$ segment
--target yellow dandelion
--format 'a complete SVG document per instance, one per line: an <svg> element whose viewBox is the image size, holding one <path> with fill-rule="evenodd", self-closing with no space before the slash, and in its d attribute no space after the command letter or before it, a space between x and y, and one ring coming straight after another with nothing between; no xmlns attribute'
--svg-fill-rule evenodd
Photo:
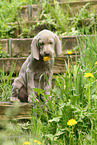
<svg viewBox="0 0 97 145"><path fill-rule="evenodd" d="M36 143L37 141L38 140L34 140L32 141Z"/></svg>
<svg viewBox="0 0 97 145"><path fill-rule="evenodd" d="M42 60L47 61L51 59L49 58L51 57L47 56L42 58L44 59Z"/></svg>
<svg viewBox="0 0 97 145"><path fill-rule="evenodd" d="M72 54L72 51L66 51L68 55Z"/></svg>
<svg viewBox="0 0 97 145"><path fill-rule="evenodd" d="M97 61L94 63L97 64Z"/></svg>
<svg viewBox="0 0 97 145"><path fill-rule="evenodd" d="M25 141L23 145L31 145L31 143L27 141L26 143Z"/></svg>
<svg viewBox="0 0 97 145"><path fill-rule="evenodd" d="M41 145L40 144L42 143L38 141L37 144Z"/></svg>
<svg viewBox="0 0 97 145"><path fill-rule="evenodd" d="M92 73L85 73L84 77L93 78L94 77Z"/></svg>
<svg viewBox="0 0 97 145"><path fill-rule="evenodd" d="M74 119L70 119L67 123L67 125L73 126L73 125L77 124L76 120Z"/></svg>

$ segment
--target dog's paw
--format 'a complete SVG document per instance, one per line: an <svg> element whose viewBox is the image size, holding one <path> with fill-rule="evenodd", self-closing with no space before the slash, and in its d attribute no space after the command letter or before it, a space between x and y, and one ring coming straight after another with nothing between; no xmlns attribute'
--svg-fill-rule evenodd
<svg viewBox="0 0 97 145"><path fill-rule="evenodd" d="M28 102L31 103L32 103L32 100L29 96L28 98Z"/></svg>
<svg viewBox="0 0 97 145"><path fill-rule="evenodd" d="M28 99L29 104L30 103L34 102L33 103L38 102L40 101L36 98L37 99L31 99L29 96Z"/></svg>
<svg viewBox="0 0 97 145"><path fill-rule="evenodd" d="M20 102L20 100L16 97L11 97L10 100L12 102L16 101Z"/></svg>

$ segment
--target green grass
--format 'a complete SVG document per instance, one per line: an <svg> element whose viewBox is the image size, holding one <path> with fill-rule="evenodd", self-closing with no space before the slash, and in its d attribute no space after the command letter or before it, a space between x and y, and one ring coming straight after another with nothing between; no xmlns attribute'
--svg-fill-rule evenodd
<svg viewBox="0 0 97 145"><path fill-rule="evenodd" d="M32 145L37 144L32 141L36 139L42 143L40 144L47 145L61 145L65 144L72 145L88 145L86 144L92 145L96 145L97 141L97 64L94 63L97 61L97 36L94 37L94 39L90 38L86 36L84 37L83 35L84 42L84 44L81 38L78 42L79 42L78 50L79 52L80 58L76 58L76 62L74 65L70 56L68 58L72 65L71 66L70 71L68 71L68 62L66 62L67 67L66 72L62 75L54 76L55 80L55 85L51 92L52 100L44 103L41 102L35 105L37 106L33 108L31 114L32 117L31 122L21 123L17 122L16 120L13 124L13 122L2 122L2 126L6 129L1 132L1 140L2 145L11 144L16 145L23 144L23 142L27 141L31 142ZM13 114L11 113L15 113L15 110L18 110L18 104L16 105L15 103L15 109L7 110L6 115L9 116ZM78 123L72 126L68 126L67 123L70 119L75 119ZM92 78L88 78L84 77L85 73L92 73L94 77ZM1 86L2 85L5 86L9 85L9 89L11 88L10 85L11 86L9 82L7 82L7 84L2 82ZM43 93L40 89L38 93ZM8 90L4 91L4 92L8 93ZM45 98L49 97L44 95Z"/></svg>
<svg viewBox="0 0 97 145"><path fill-rule="evenodd" d="M6 102L10 101L11 91L12 77L16 64L13 65L13 63L10 69L10 73L9 74L5 74L4 65L2 68L4 69L1 70L0 68L0 101L4 102L8 101Z"/></svg>

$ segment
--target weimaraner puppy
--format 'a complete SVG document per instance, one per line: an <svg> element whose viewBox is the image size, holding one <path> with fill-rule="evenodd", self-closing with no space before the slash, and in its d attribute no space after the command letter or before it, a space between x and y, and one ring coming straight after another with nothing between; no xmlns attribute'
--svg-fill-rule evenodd
<svg viewBox="0 0 97 145"><path fill-rule="evenodd" d="M43 102L44 98L42 96L40 97L34 92L34 88L40 88L44 90L44 94L48 95L49 97L50 93L50 89L52 80L53 71L54 59L54 51L56 54L56 56L60 55L62 52L61 42L58 37L57 35L56 35L52 32L48 30L41 30L33 39L33 40L31 44L31 53L23 64L20 71L19 76L14 81L12 85L12 92L11 101L18 100L19 100L22 102L33 102L34 99L38 102L40 98ZM46 61L44 61L44 58L47 58L45 57L50 58ZM50 99L50 98L51 97L47 98ZM34 95L35 97L32 96ZM47 80L46 78L47 76Z"/></svg>

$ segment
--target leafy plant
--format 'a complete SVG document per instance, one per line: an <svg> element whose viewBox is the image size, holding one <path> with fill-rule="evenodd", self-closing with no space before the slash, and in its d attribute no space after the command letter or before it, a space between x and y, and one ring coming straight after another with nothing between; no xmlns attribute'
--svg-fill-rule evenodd
<svg viewBox="0 0 97 145"><path fill-rule="evenodd" d="M53 26L54 24L57 31L58 32L64 32L68 31L70 27L68 27L69 25L69 21L68 17L69 19L69 14L67 10L65 13L65 15L62 9L57 1L54 1L54 7L47 3L43 5L43 6L42 10L43 8L42 17L44 19L44 23L46 21L51 24L52 22ZM68 4L67 7L69 7ZM44 8L45 6L45 10Z"/></svg>
<svg viewBox="0 0 97 145"><path fill-rule="evenodd" d="M94 15L95 11L92 11L92 13L88 12L87 8L90 6L90 3L85 3L87 4L83 6L76 15L76 16L73 17L73 21L72 22L74 28L75 26L75 31L78 30L78 34L88 34L86 35L90 34L95 33L96 29L96 24L95 13ZM86 22L84 21L88 18L90 18L90 22Z"/></svg>
<svg viewBox="0 0 97 145"><path fill-rule="evenodd" d="M54 28L55 32L63 35L74 35L87 34L91 34L96 32L96 21L94 12L90 13L87 10L87 6L88 8L90 4L88 3L80 9L79 8L79 12L78 12L75 17L74 15L72 19L71 19L69 15L69 12L71 12L72 14L73 15L72 11L70 7L68 6L70 5L66 5L65 12L64 9L62 6L61 7L57 1L54 1L54 6L51 5L47 3L43 4L41 19L43 20L42 22L37 24L38 25L45 23L49 23L50 25L52 24ZM86 18L90 18L90 25L88 21L88 24L84 22ZM50 27L49 28L50 30L54 30ZM70 24L70 19L72 20L71 23Z"/></svg>
<svg viewBox="0 0 97 145"><path fill-rule="evenodd" d="M30 5L34 3L38 2L38 0L35 1L31 0L18 0L14 1L14 0L9 1L3 0L5 1L0 0L0 38L10 38L12 34L11 32L13 28L13 26L11 26L7 23L11 23L11 24L15 22L20 22L21 20L21 18L19 16L19 11L21 8L21 6L26 5Z"/></svg>

